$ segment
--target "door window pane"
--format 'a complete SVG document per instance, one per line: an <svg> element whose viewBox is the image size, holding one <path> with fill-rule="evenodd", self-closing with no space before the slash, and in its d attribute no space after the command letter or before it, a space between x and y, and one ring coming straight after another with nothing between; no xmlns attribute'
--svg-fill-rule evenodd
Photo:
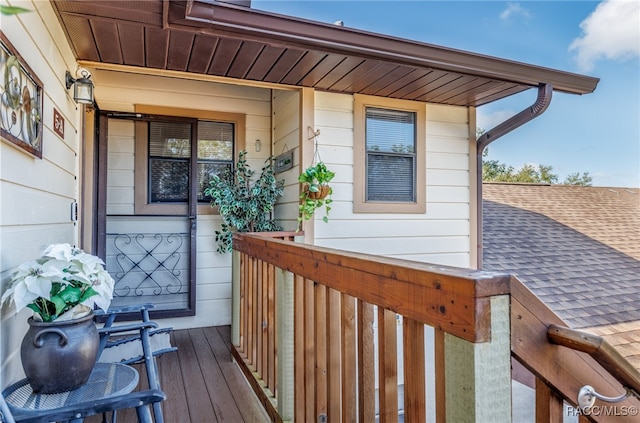
<svg viewBox="0 0 640 423"><path fill-rule="evenodd" d="M225 122L198 121L198 187L197 189L199 202L207 202L211 200L204 195L204 189L208 188L213 175L221 175L224 169L232 167L233 160L234 130L234 124Z"/></svg>
<svg viewBox="0 0 640 423"><path fill-rule="evenodd" d="M233 159L234 129L234 124L225 122L198 121L198 159L229 161Z"/></svg>
<svg viewBox="0 0 640 423"><path fill-rule="evenodd" d="M210 182L213 175L221 175L225 168L232 168L232 163L208 162L204 162L198 161L198 200L200 202L204 201L209 202L210 198L204 195L204 190L210 186Z"/></svg>
<svg viewBox="0 0 640 423"><path fill-rule="evenodd" d="M191 136L191 124L169 122L149 122L149 155L152 157L161 157L182 158L189 159L191 144L190 140Z"/></svg>
<svg viewBox="0 0 640 423"><path fill-rule="evenodd" d="M191 123L161 122L149 122L149 203L188 202L191 149ZM204 196L204 189L208 187L213 175L220 175L225 168L230 168L233 162L234 140L234 123L222 122L198 121L198 136L197 147L198 163L197 200L203 203L210 200Z"/></svg>
<svg viewBox="0 0 640 423"><path fill-rule="evenodd" d="M150 158L150 197L149 201L152 203L165 202L188 202L189 171L189 164L187 160L180 160L162 159Z"/></svg>
<svg viewBox="0 0 640 423"><path fill-rule="evenodd" d="M149 122L149 203L170 202L187 202L189 191L189 165L191 150L191 125L187 123L163 122Z"/></svg>

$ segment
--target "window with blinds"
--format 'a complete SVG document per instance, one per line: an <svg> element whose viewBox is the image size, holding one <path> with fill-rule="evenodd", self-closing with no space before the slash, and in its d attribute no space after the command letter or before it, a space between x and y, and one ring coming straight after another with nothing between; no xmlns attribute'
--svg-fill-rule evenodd
<svg viewBox="0 0 640 423"><path fill-rule="evenodd" d="M233 159L234 133L234 123L220 122L197 121L197 129L198 139L196 143L191 140L191 123L167 122L152 121L148 123L149 127L149 180L149 203L183 203L188 201L189 191L189 178L191 162L191 148L197 146L197 159L198 179L197 183L198 201L208 201L203 192L208 186L213 175L221 174L224 169L232 167Z"/></svg>
<svg viewBox="0 0 640 423"><path fill-rule="evenodd" d="M199 202L207 201L208 203L211 199L204 195L204 190L209 187L213 175L221 175L224 170L232 167L233 162L234 132L234 124L226 122L220 122L198 121L198 185L197 190Z"/></svg>
<svg viewBox="0 0 640 423"><path fill-rule="evenodd" d="M397 202L416 202L416 113L409 111L402 111L370 107L366 107L365 128L366 162L366 201Z"/></svg>

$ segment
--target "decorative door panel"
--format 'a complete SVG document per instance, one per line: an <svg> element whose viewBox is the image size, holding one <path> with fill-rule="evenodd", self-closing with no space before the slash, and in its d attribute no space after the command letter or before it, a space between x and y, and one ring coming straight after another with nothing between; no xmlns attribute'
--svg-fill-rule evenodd
<svg viewBox="0 0 640 423"><path fill-rule="evenodd" d="M114 305L125 306L143 303L153 303L156 310L183 310L189 308L190 280L190 219L182 217L119 216L109 216L107 220L106 249L106 266L115 281Z"/></svg>

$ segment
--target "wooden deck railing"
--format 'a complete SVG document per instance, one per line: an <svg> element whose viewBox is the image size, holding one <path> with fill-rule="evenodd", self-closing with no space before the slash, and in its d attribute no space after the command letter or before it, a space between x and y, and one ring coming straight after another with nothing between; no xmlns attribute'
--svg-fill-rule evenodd
<svg viewBox="0 0 640 423"><path fill-rule="evenodd" d="M246 365L275 421L290 420L299 422L374 421L377 413L381 422L396 421L400 409L408 422L425 421L427 413L445 416L451 421L503 421L510 416L510 408L495 407L495 402L503 402L510 393L508 288L509 276L444 267L322 248L255 235L242 234L234 237L239 287L237 359ZM497 367L481 369L473 364L480 357L498 363ZM435 405L428 407L427 386L434 386ZM425 355L425 334L434 340L436 346ZM473 348L482 341L483 351Z"/></svg>
<svg viewBox="0 0 640 423"><path fill-rule="evenodd" d="M439 266L348 252L291 242L298 233L234 235L234 311L232 340L235 346L234 355L273 421L321 422L397 422L401 412L406 422L506 422L511 420L511 356L523 363L536 377L536 422L562 421L564 401L574 406L579 387L589 384L605 395L617 395L624 391L621 384L588 354L550 343L547 338L548 325L564 323L516 279L509 275ZM639 405L635 397L617 406L633 407ZM613 421L610 416L589 416L593 421Z"/></svg>

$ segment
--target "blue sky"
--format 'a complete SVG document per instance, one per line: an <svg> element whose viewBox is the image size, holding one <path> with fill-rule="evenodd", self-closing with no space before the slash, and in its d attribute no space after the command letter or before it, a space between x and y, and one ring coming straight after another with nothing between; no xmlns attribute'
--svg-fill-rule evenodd
<svg viewBox="0 0 640 423"><path fill-rule="evenodd" d="M489 145L489 157L519 168L525 163L551 165L562 181L570 173L587 172L593 177L593 186L640 187L640 0L572 1L376 1L370 0L350 1L252 0L252 8L329 23L342 20L345 26L424 42L601 78L595 93L583 96L555 93L545 114ZM487 130L535 102L536 89L478 108L478 126Z"/></svg>

